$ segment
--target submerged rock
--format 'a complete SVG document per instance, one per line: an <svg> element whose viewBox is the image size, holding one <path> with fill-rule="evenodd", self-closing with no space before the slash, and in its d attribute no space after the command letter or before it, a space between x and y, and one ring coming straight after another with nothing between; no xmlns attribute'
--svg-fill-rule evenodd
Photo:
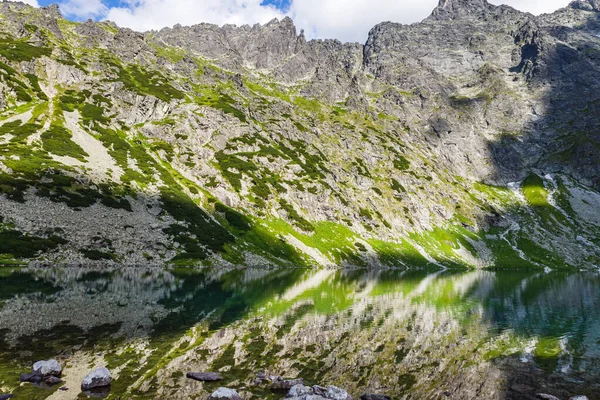
<svg viewBox="0 0 600 400"><path fill-rule="evenodd" d="M365 394L360 397L360 400L391 400L391 397L386 395L372 394Z"/></svg>
<svg viewBox="0 0 600 400"><path fill-rule="evenodd" d="M95 370L86 376L82 382L81 387L82 391L86 391L98 388L105 388L111 385L112 378L110 372L107 368L100 368Z"/></svg>
<svg viewBox="0 0 600 400"><path fill-rule="evenodd" d="M241 397L235 390L227 388L221 387L211 394L207 399L208 400L243 400Z"/></svg>
<svg viewBox="0 0 600 400"><path fill-rule="evenodd" d="M285 380L280 380L276 381L271 384L270 389L274 391L288 391L293 387L297 385L302 385L304 384L304 380L300 378L301 379Z"/></svg>
<svg viewBox="0 0 600 400"><path fill-rule="evenodd" d="M198 373L187 373L186 376L187 378L203 382L214 382L222 380L223 378L221 374L213 372L202 372Z"/></svg>

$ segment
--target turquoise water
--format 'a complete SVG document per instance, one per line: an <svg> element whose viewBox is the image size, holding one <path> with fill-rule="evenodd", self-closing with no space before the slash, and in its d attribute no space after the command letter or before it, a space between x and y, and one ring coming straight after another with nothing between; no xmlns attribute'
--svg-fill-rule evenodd
<svg viewBox="0 0 600 400"><path fill-rule="evenodd" d="M460 398L471 398L470 387L485 387L479 398L527 398L540 390L564 397L575 394L587 394L592 400L600 397L600 275L595 273L541 272L425 271L320 271L297 269L275 270L167 270L138 268L98 271L82 269L0 269L0 392L14 392L19 399L78 398L76 371L98 362L120 373L114 383L109 398L196 398L214 387L188 382L182 375L189 370L221 370L226 378L222 384L244 391L246 398L281 398L260 386L250 387L257 372L263 369L284 376L305 378L308 383L337 384L359 397L364 391L383 391L397 398L437 398L444 390ZM65 379L71 390L65 393L18 384L19 373L27 371L35 360L57 358L72 369L65 370ZM493 385L485 374L496 377Z"/></svg>

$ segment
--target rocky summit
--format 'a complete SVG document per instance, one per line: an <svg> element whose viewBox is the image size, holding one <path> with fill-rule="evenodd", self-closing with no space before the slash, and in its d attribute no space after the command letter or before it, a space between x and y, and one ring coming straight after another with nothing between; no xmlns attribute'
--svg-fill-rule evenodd
<svg viewBox="0 0 600 400"><path fill-rule="evenodd" d="M64 19L57 6L34 8L19 2L0 2L0 260L3 264L78 265L349 266L516 268L596 268L600 263L600 7L598 0L578 0L552 14L536 16L482 0L443 0L424 22L408 25L384 22L372 28L364 45L333 40L307 40L289 18L251 26L201 24L140 33L105 22L75 23Z"/></svg>

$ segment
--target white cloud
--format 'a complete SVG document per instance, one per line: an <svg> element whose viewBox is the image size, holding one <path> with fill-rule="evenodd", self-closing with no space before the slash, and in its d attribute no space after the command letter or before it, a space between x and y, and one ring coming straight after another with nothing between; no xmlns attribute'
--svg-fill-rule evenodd
<svg viewBox="0 0 600 400"><path fill-rule="evenodd" d="M125 26L139 31L156 30L176 24L189 25L205 22L221 25L226 24L242 25L246 24L265 23L274 18L281 18L285 15L273 6L261 6L262 0L121 0L119 7L106 7L101 0L63 0L60 4L61 10L69 16L79 19L94 18L109 19L121 26ZM379 22L386 21L405 23L418 22L429 15L439 0L293 0L286 14L293 18L298 28L304 29L308 38L334 38L344 41L365 42L369 30ZM536 14L553 11L568 4L569 0L490 0L494 4L506 3L518 9ZM26 0L35 4L37 0Z"/></svg>
<svg viewBox="0 0 600 400"><path fill-rule="evenodd" d="M438 0L294 0L290 9L290 13L298 26L305 29L308 37L327 38L337 38L343 41L350 41L365 42L370 29L379 22L386 21L405 23L417 22L427 17L438 4ZM534 13L551 12L568 4L569 0L490 0L495 4L507 4L520 10Z"/></svg>
<svg viewBox="0 0 600 400"><path fill-rule="evenodd" d="M128 7L118 7L112 8L105 14L106 18L115 22L120 25L143 31L153 29L157 30L166 26L171 26L175 24L190 25L206 22L220 25L227 24L241 25L246 24L265 23L275 18L281 18L285 16L273 6L261 6L261 0L141 0L135 2Z"/></svg>
<svg viewBox="0 0 600 400"><path fill-rule="evenodd" d="M39 7L39 2L38 4L37 0L20 0L22 1L26 4L36 7Z"/></svg>
<svg viewBox="0 0 600 400"><path fill-rule="evenodd" d="M109 9L102 3L102 0L68 0L60 3L60 9L63 14L70 17L74 17L78 19L83 19L99 17L103 16Z"/></svg>

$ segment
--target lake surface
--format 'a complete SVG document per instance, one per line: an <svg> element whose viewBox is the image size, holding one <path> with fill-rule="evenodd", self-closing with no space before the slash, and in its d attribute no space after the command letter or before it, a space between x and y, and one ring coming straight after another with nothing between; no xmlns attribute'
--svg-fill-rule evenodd
<svg viewBox="0 0 600 400"><path fill-rule="evenodd" d="M581 393L592 399L600 399L600 277L599 273L450 271L342 271L289 269L205 270L128 268L102 271L82 269L4 269L0 269L0 393L14 393L16 399L85 399L78 389L82 378L95 367L108 366L115 378L108 399L202 399L219 385L237 389L248 399L279 399L285 396L269 392L268 385L255 383L257 373L304 378L307 383L340 386L357 397L366 392L385 393L395 398L444 398L521 399L534 398L538 391L564 398ZM67 391L19 383L19 373L30 371L33 361L57 357L65 367L64 378ZM185 372L221 371L226 380L218 384L203 384L185 379Z"/></svg>

